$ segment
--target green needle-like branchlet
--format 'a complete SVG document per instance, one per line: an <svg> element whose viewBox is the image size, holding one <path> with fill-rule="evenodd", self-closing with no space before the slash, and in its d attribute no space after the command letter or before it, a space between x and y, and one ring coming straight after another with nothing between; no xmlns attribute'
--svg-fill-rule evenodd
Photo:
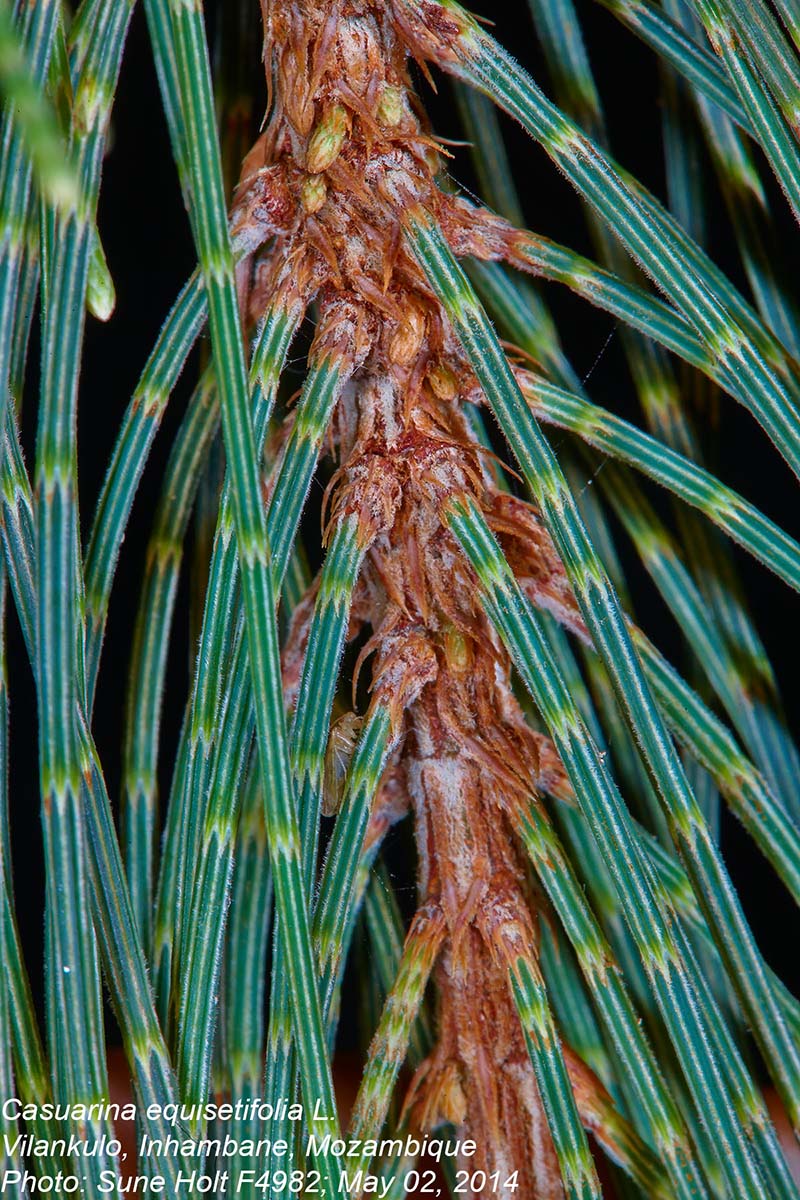
<svg viewBox="0 0 800 1200"><path fill-rule="evenodd" d="M522 595L483 520L473 503L450 508L449 523L478 576L484 605L509 650L546 723L613 879L651 988L666 1025L697 1108L713 1126L721 1166L732 1186L743 1196L764 1197L760 1174L736 1115L738 1106L725 1072L709 1042L709 1032L701 1009L696 972L681 956L670 931L668 899L658 889L642 857L624 805L556 669L533 610Z"/></svg>
<svg viewBox="0 0 800 1200"><path fill-rule="evenodd" d="M632 636L654 695L668 726L697 761L710 773L733 812L748 830L768 860L773 863L791 890L796 890L798 843L797 829L770 791L765 781L738 746L728 730L664 658L640 630L632 628Z"/></svg>
<svg viewBox="0 0 800 1200"><path fill-rule="evenodd" d="M15 120L12 94L9 103L4 103L0 128L0 418L4 424L3 413L7 403L9 386L14 384L14 342L20 326L25 324L25 305L19 303L24 296L24 263L26 247L30 240L29 219L32 167L25 150L25 142ZM25 61L26 86L39 94L47 76L58 14L58 4L52 0L26 7L13 34L12 59L21 54ZM2 22L5 26L11 19L4 3Z"/></svg>
<svg viewBox="0 0 800 1200"><path fill-rule="evenodd" d="M707 587L727 638L750 681L751 707L739 715L748 725L750 742L759 746L759 761L776 795L796 814L798 803L797 754L785 727L774 678L762 644L742 604L733 570L697 522L687 526L685 511L681 525L693 563ZM487 302L511 340L546 364L560 387L574 396L580 394L580 384L566 361L553 348L554 333L547 334L541 313L532 308L527 294L495 267L482 267L476 278ZM665 440L674 438L685 454L696 460L699 452L687 426L687 414L681 409L676 427L674 410L663 412L664 390L639 389L646 412ZM612 549L606 537L600 544L596 522L591 536L619 590L621 578L619 570L612 570ZM691 747L695 741L694 730L706 728L706 722L681 721L679 705L671 707L684 729L680 740ZM726 783L721 784L728 800L739 811L738 787L730 788L737 773L723 769ZM750 809L758 822L762 813L772 813L776 800L771 796ZM766 835L760 842L762 849L784 844L785 835ZM711 771L719 785L724 758L716 754ZM591 513L586 501L595 494L584 489L582 499L586 523ZM542 334L547 337L551 352L545 359L540 344ZM581 393L581 410L591 414L595 409ZM635 791L640 794L649 790L649 783L638 781ZM731 765L742 754L728 750L728 761ZM610 722L616 753L622 748ZM547 402L536 413L546 420ZM757 790L764 791L761 781ZM708 766L707 756L701 759Z"/></svg>
<svg viewBox="0 0 800 1200"><path fill-rule="evenodd" d="M708 49L690 37L677 21L666 12L653 6L637 4L634 0L599 0L622 22L677 70L692 86L710 99L742 129L749 132L750 122L733 85Z"/></svg>
<svg viewBox="0 0 800 1200"><path fill-rule="evenodd" d="M43 0L38 18L31 14L16 26L6 0L0 1L0 94L12 119L14 129L10 141L19 139L27 163L23 165L17 148L10 150L18 168L27 173L32 165L36 184L47 204L67 211L78 203L79 186L76 173L68 159L66 150L50 100L42 85L44 80L40 73L43 60L34 54L32 62L28 40L29 22L40 20L54 32L58 11L57 3ZM10 148L4 136L4 152ZM32 39L35 50L37 40Z"/></svg>
<svg viewBox="0 0 800 1200"><path fill-rule="evenodd" d="M659 299L653 297L642 287L598 266L583 256L546 240L529 235L521 241L513 259L516 264L546 278L557 280L588 301L622 320L626 326L647 336L705 374L753 412L775 440L775 435L753 406L753 400L735 366L726 363L697 334L690 319ZM797 404L797 386L792 383L786 401L787 405ZM664 390L667 384L663 371L661 377L651 384Z"/></svg>
<svg viewBox="0 0 800 1200"><path fill-rule="evenodd" d="M563 930L556 928L555 924L540 923L539 955L541 967L557 1026L565 1040L580 1058L594 1073L612 1097L622 1113L631 1115L638 1131L644 1134L645 1126L631 1089L622 1075L617 1072L613 1056L606 1042L575 955L568 942Z"/></svg>
<svg viewBox="0 0 800 1200"><path fill-rule="evenodd" d="M107 797L79 703L73 716L77 730L78 774L87 793L84 813L91 852L89 856L89 880L95 924L99 930L104 962L138 1092L144 1105L174 1100L171 1072L161 1035L155 1022L143 958L131 914ZM9 409L6 425L6 463L14 464L15 477L11 486L3 486L7 502L4 545L14 566L15 599L32 660L35 654L35 631L38 600L34 587L35 564L33 504L16 437L16 432ZM35 1033L23 1017L24 999L18 987L15 992L15 1010L21 1055L25 1055L30 1068L27 1072L35 1089L40 1072L36 1064ZM160 1164L167 1179L174 1180L181 1163L169 1154ZM163 1136L169 1127L157 1118L146 1124L153 1136ZM85 1028L86 1012L81 1016L81 1028ZM117 39L122 32L117 24Z"/></svg>
<svg viewBox="0 0 800 1200"><path fill-rule="evenodd" d="M759 420L796 474L800 474L800 422L795 405L796 385L783 353L752 312L709 260L649 194L618 167L557 108L507 53L464 15L460 7L448 0L446 12L456 14L463 30L452 45L446 66L483 90L528 130L618 237L624 246L700 333L710 353L730 379L737 375L737 396ZM414 11L419 0L403 0Z"/></svg>
<svg viewBox="0 0 800 1200"><path fill-rule="evenodd" d="M82 605L75 484L77 465L76 418L78 378L93 218L109 106L101 98L113 91L131 6L122 3L104 25L102 46L97 38L90 42L76 96L72 142L80 177L81 199L69 209L44 214L43 238L49 266L43 279L42 370L36 464L36 671L39 714L39 753L47 887L47 930L51 960L48 982L48 1032L51 1058L56 1067L53 1091L62 1102L99 1102L108 1093L99 973L89 901L88 844L83 810L78 708L84 697ZM87 1176L96 1188L113 1162L100 1151L87 1165ZM99 1140L108 1129L104 1121L87 1121L87 1136Z"/></svg>
<svg viewBox="0 0 800 1200"><path fill-rule="evenodd" d="M800 546L740 496L720 483L715 477L659 441L611 413L538 377L526 373L521 380L523 394L530 400L532 412L540 420L574 432L584 441L612 457L628 463L698 509L730 537L748 550L796 590L800 589Z"/></svg>
<svg viewBox="0 0 800 1200"><path fill-rule="evenodd" d="M389 704L377 697L365 719L347 775L342 805L330 843L320 882L312 929L316 959L321 980L321 993L326 1012L330 1006L343 950L344 934L349 919L356 870L361 856L371 807L391 749L396 739Z"/></svg>
<svg viewBox="0 0 800 1200"><path fill-rule="evenodd" d="M239 581L237 549L234 532L230 478L223 491L211 565L198 657L201 668L196 672L190 707L190 740L187 750L187 771L181 803L184 810L180 828L179 894L176 908L167 900L172 910L160 929L171 941L173 934L166 931L174 927L178 950L183 953L187 931L185 906L190 896L205 795L220 727L219 707L223 693L224 663L231 646L230 620ZM291 341L304 310L298 298L276 297L275 303L265 318L254 354L251 370L253 398L255 402L257 450L261 453L277 389L278 379ZM159 960L167 952L163 944L158 949Z"/></svg>
<svg viewBox="0 0 800 1200"><path fill-rule="evenodd" d="M7 584L5 566L1 563L0 568L0 920L2 924L4 959L17 977L13 980L7 976L0 984L0 1085L6 1098L15 1095L14 1078L14 1064L12 1060L12 993L20 990L20 963L16 961L17 935L12 923L12 892L11 887L10 830L8 818L8 699L6 661L6 606ZM4 1179L9 1178L5 1172L20 1171L22 1164L21 1156L14 1151L15 1140L20 1130L17 1118L4 1112L0 1124L0 1136L2 1143L0 1150L0 1167ZM7 949L11 951L6 961Z"/></svg>
<svg viewBox="0 0 800 1200"><path fill-rule="evenodd" d="M194 1094L203 1095L213 1006L213 992L224 925L224 895L227 890L238 811L236 781L243 776L254 726L254 701L242 627L230 639L231 661L225 688L220 681L196 695L194 710L204 710L202 751L190 744L190 765L201 751L208 760L201 771L202 789L188 790L193 778L191 767L187 775L188 819L182 846L186 863L193 870L193 891L185 906L180 995L179 1061L184 1082ZM226 638L219 618L230 611L236 577L234 543L226 531L228 496L224 491L210 580L209 599L201 642L200 663L209 663L202 646L208 643L210 655ZM267 390L257 408L257 439L263 441L279 373L295 324L281 315L266 322L254 356L253 373ZM289 546L304 494L278 486L294 457L286 456L280 462L267 516L267 531L272 548L281 544L280 530L290 529L282 544ZM310 375L306 397L311 404L320 390L327 400L340 384L340 374L324 369ZM209 911L220 914L212 937L202 916ZM286 563L273 563L278 579ZM222 599L214 598L217 579Z"/></svg>
<svg viewBox="0 0 800 1200"><path fill-rule="evenodd" d="M698 0L697 7L704 24L709 40L734 83L742 106L748 117L749 123L797 219L800 220L800 150L759 70L759 65L752 59L752 43L748 45L747 33L742 39L742 24L726 19L724 7L711 0ZM792 103L796 103L796 96L792 96Z"/></svg>
<svg viewBox="0 0 800 1200"><path fill-rule="evenodd" d="M796 11L790 0L774 0L775 9L779 12L786 30L795 46L800 52L800 20Z"/></svg>
<svg viewBox="0 0 800 1200"><path fill-rule="evenodd" d="M248 398L230 244L227 230L206 43L201 11L174 3L171 8L171 78L179 103L191 184L190 203L199 259L205 285L231 487L231 496L246 618L247 640L255 703L260 758L277 914L287 940L293 1019L303 1071L304 1097L311 1113L318 1101L335 1122L336 1110L314 974L301 875L299 841L282 703L273 577ZM340 1175L335 1161L320 1161L320 1169L334 1182Z"/></svg>
<svg viewBox="0 0 800 1200"><path fill-rule="evenodd" d="M561 1051L541 974L535 960L520 953L509 965L510 982L531 1061L533 1065L559 1163L566 1196L573 1200L601 1199L602 1194Z"/></svg>
<svg viewBox="0 0 800 1200"><path fill-rule="evenodd" d="M183 1020L196 1053L191 1056L196 1069L200 1066L197 1054L206 1043L197 1032L206 1029L211 1010L210 971L218 957L200 915L208 910L223 912L217 893L225 874L220 856L229 860L231 827L235 828L236 808L231 804L225 813L214 812L214 803L224 804L237 776L237 762L246 760L256 699L247 680L246 645L240 633L231 639L231 663L227 687L222 690L219 680L203 689L194 708L205 714L198 723L201 737L190 748L190 770L187 777L188 808L183 853L195 881L190 903L191 876L185 875L187 892L182 950L186 960L181 969L183 1003L190 1002L196 1018ZM291 437L276 469L276 477L267 515L268 535L276 557L273 561L276 578L279 582L318 453L322 422L330 409L346 378L337 365L326 358L318 371L311 371L294 427L312 416L313 434L296 442ZM214 653L223 661L221 646L226 644L225 615L231 611L235 581L235 545L226 529L226 495L223 497L201 646L200 661L206 666ZM270 405L269 401L258 414L258 441L264 437ZM214 822L224 821L224 852L214 829ZM199 951L199 979L188 965ZM191 767L202 753L206 760L193 775ZM289 340L279 343L281 363ZM211 835L220 852L216 854L207 842ZM214 872L213 878L200 879L206 869ZM263 357L256 351L254 372ZM270 369L268 379L277 381L277 373ZM262 337L269 342L268 325Z"/></svg>
<svg viewBox="0 0 800 1200"><path fill-rule="evenodd" d="M673 538L657 516L641 490L629 474L610 463L608 473L600 482L603 490L637 548L644 564L679 624L697 659L700 670L705 673L728 713L731 721L763 772L767 771L768 763L761 755L762 747L760 741L749 739L754 722L747 720L752 703L749 692L749 682L732 652L709 616L704 599L685 566Z"/></svg>
<svg viewBox="0 0 800 1200"><path fill-rule="evenodd" d="M321 573L292 727L291 743L292 765L298 793L302 851L307 892L311 899L318 851L318 835L323 795L325 760L340 659L346 634L353 591L365 548L361 543L356 519L351 516L336 525ZM295 1058L291 1040L289 997L283 965L285 951L280 933L276 933L273 952L275 965L270 992L270 1018L265 1091L268 1098L277 1101L293 1086ZM293 1135L288 1121L274 1120L273 1135L288 1139ZM273 1170L279 1166L277 1157L272 1157Z"/></svg>
<svg viewBox="0 0 800 1200"><path fill-rule="evenodd" d="M232 862L232 846L238 815L236 780L243 777L252 735L252 698L241 631L234 637L230 684L221 720L223 729L211 774L197 858L195 892L187 938L189 951L182 993L179 1063L183 1064L185 1085L192 1094L203 1094L215 980L214 968L219 962L219 943L224 927L222 919L216 923L216 936L210 936L207 921L198 922L197 915L217 911L222 918ZM358 539L355 519L347 520L335 533L322 577L300 693L292 742L293 770L298 783L301 842L304 862L312 864L316 856L315 832L319 819L320 785L306 758L309 730L324 757L325 738L319 734L327 728L337 674L336 667L345 635L350 597L363 551ZM289 492L276 485L268 512L268 532L286 525ZM275 978L283 995L276 1002L278 1012L290 999L282 984L286 977L282 944L275 947ZM318 803L308 804L308 784ZM277 537L270 539L273 546L281 542Z"/></svg>
<svg viewBox="0 0 800 1200"><path fill-rule="evenodd" d="M389 874L383 862L379 857L370 873L364 900L364 911L374 961L384 994L388 995L399 972L405 934L402 918ZM430 1015L422 1006L409 1034L409 1054L412 1067L416 1068L430 1051L433 1039Z"/></svg>
<svg viewBox="0 0 800 1200"><path fill-rule="evenodd" d="M588 904L555 832L540 805L534 802L528 811L514 814L515 826L571 942L597 1010L617 1053L620 1073L644 1114L649 1139L656 1148L670 1175L676 1196L686 1198L703 1194L704 1190L689 1141L676 1106L669 1094L626 988L623 975Z"/></svg>
<svg viewBox="0 0 800 1200"><path fill-rule="evenodd" d="M350 1136L366 1139L377 1138L383 1126L398 1074L407 1054L412 1031L444 934L444 925L441 912L429 912L423 907L416 915L409 929L402 952L369 1053L369 1064L362 1078L350 1121ZM371 1158L362 1154L355 1169L368 1170Z"/></svg>
<svg viewBox="0 0 800 1200"><path fill-rule="evenodd" d="M88 844L88 877L94 921L106 974L137 1092L146 1111L150 1104L162 1106L176 1099L175 1083L162 1032L156 1019L141 940L129 896L104 780L81 705L76 714L79 733L79 767L84 793L82 798ZM3 544L7 562L14 564L12 587L31 662L35 661L36 599L35 578L35 528L32 495L25 471L11 409L7 409L3 486L4 501ZM47 1098L49 1088L16 931L9 909L4 926L6 954L13 967L10 973L16 1059L24 1069L23 1092L37 1102ZM169 1152L154 1155L154 1161L166 1178L175 1183L182 1160ZM169 1124L159 1112L143 1124L150 1136L159 1140L169 1136ZM38 1119L35 1127L52 1142L52 1128ZM6 470L11 464L15 470L12 478Z"/></svg>
<svg viewBox="0 0 800 1200"><path fill-rule="evenodd" d="M205 300L201 284L196 273L184 287L163 327L134 393L122 424L96 510L86 556L86 621L87 631L86 660L87 690L91 702L94 692L113 575L134 497L154 438L161 422L171 392L205 320Z"/></svg>
<svg viewBox="0 0 800 1200"><path fill-rule="evenodd" d="M391 747L391 724L387 707L378 701L365 719L346 777L340 811L329 846L318 889L312 924L312 936L320 982L320 991L329 1039L334 1031L337 1015L337 991L356 913L365 881L359 870L370 811ZM271 1013L267 1079L268 1093L274 1097L282 1094L279 1089L293 1086L291 1045L287 1037L285 998L279 984L273 987L274 1004ZM305 777L304 798L310 848L309 867L316 861L313 815L319 812L320 792L312 782L312 760L304 755L301 769ZM344 632L346 609L339 613L340 637ZM285 1127L281 1130L284 1137L292 1135Z"/></svg>
<svg viewBox="0 0 800 1200"><path fill-rule="evenodd" d="M704 584L721 626L721 637L729 644L744 682L745 694L754 696L740 709L740 719L759 762L788 807L795 805L798 759L789 739L781 727L781 705L764 650L748 615L730 558L708 529L679 508L676 515L687 548L688 564ZM699 96L698 104L723 189L729 193L732 175L737 196L731 205L733 221L740 233L745 264L759 258L748 274L763 311L780 331L794 326L761 249L763 237L754 208L765 204L753 167L748 172L746 155L741 138L720 111ZM602 105L592 74L572 0L530 0L560 103L601 146L607 143ZM643 409L659 440L651 444L653 462L670 457L669 445L700 463L702 456L668 361L651 343L622 326L622 341ZM665 150L673 209L688 233L703 240L703 199L691 130L684 122L672 133L677 114L672 111L681 97L668 85L664 112ZM608 238L589 208L588 215L602 259L626 282L633 270L620 247ZM563 367L556 361L553 374L559 383ZM746 202L749 219L741 215L741 202ZM527 347L531 339L526 335L517 344ZM619 736L615 738L615 753L621 749ZM691 386L684 371L683 387ZM685 11L675 19L687 21ZM561 252L562 258L569 260L569 252ZM665 84L672 84L667 71Z"/></svg>
<svg viewBox="0 0 800 1200"><path fill-rule="evenodd" d="M131 650L124 744L123 847L127 874L142 939L154 963L157 1001L161 1007L163 971L169 980L169 960L165 961L172 943L172 905L156 902L155 935L151 934L154 894L154 857L157 814L157 766L165 673L185 534L199 478L220 421L213 372L208 368L191 398L187 411L174 441L147 551ZM164 857L169 857L176 838L168 833L164 841ZM174 822L178 804L169 810Z"/></svg>
<svg viewBox="0 0 800 1200"><path fill-rule="evenodd" d="M779 1082L781 1094L790 1112L800 1118L800 1058L766 979L761 960L737 898L650 693L616 597L585 530L573 498L552 452L532 419L511 370L486 317L442 237L423 213L414 210L407 216L411 244L454 325L556 545L597 650L609 672L619 704L635 734L641 752L656 785L672 835L696 887L724 958L747 992L748 1014L758 1025L757 1036Z"/></svg>
<svg viewBox="0 0 800 1200"><path fill-rule="evenodd" d="M257 767L253 760L248 771L240 814L227 936L226 971L226 1038L229 1088L232 1101L254 1099L261 1095L264 1075L264 1035L265 1027L263 999L267 990L267 954L272 912L272 892L263 804ZM255 1118L248 1120L235 1118L229 1123L228 1132L234 1139L257 1138L261 1123ZM237 1171L256 1165L241 1151L231 1159L232 1177L239 1178ZM242 1181L240 1195L248 1195L248 1188Z"/></svg>
<svg viewBox="0 0 800 1200"><path fill-rule="evenodd" d="M773 15L762 0L753 0L746 4L739 0L723 0L713 7L738 38L768 87L774 101L781 113L787 128L797 137L798 100L800 96L800 63L790 47Z"/></svg>

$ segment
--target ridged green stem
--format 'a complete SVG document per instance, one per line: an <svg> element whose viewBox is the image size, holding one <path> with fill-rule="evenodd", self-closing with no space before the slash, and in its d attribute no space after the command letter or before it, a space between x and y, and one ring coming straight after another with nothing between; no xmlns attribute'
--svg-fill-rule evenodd
<svg viewBox="0 0 800 1200"><path fill-rule="evenodd" d="M356 519L350 516L336 525L320 578L292 728L291 749L293 770L300 802L299 809L306 889L310 901L314 890L326 752L340 661L348 625L352 595L365 547L360 544ZM291 1093L294 1086L296 1057L292 1044L288 990L283 966L285 951L280 933L276 931L273 949L274 969L272 973L265 1095L271 1103ZM290 1141L293 1135L291 1122L276 1118L270 1124L271 1136ZM269 1162L271 1170L280 1169L279 1159L273 1155Z"/></svg>

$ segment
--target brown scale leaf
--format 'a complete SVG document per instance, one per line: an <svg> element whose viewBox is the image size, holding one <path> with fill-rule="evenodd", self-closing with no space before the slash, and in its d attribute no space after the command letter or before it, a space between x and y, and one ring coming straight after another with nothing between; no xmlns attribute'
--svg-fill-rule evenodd
<svg viewBox="0 0 800 1200"><path fill-rule="evenodd" d="M318 328L310 356L336 355L348 379L326 438L335 463L322 510L325 526L355 513L366 554L351 609L349 637L363 636L354 676L370 661L372 702L389 705L395 746L375 800L367 837L372 848L411 806L418 852L420 906L443 925L443 946L437 962L437 1043L411 1084L404 1112L422 1130L449 1119L478 1144L478 1156L463 1164L473 1170L520 1172L519 1197L556 1198L563 1193L544 1113L509 987L508 964L515 953L536 964L539 899L528 883L509 814L530 801L538 784L564 790L552 746L528 727L511 688L511 663L478 602L477 581L441 518L447 503L467 495L480 505L527 594L579 636L586 636L564 570L533 506L495 488L486 451L476 443L462 406L484 398L448 320L403 242L403 206L417 203L436 216L457 254L506 258L514 252L515 231L485 210L437 190L440 147L431 135L409 82L408 58L449 64L462 19L424 2L414 13L400 0L304 0L299 5L262 0L267 78L273 101L264 132L245 161L232 215L237 236L251 254L249 314L256 321L287 265L302 272L305 294L318 298ZM284 657L287 696L294 698L312 610L313 587L294 617Z"/></svg>

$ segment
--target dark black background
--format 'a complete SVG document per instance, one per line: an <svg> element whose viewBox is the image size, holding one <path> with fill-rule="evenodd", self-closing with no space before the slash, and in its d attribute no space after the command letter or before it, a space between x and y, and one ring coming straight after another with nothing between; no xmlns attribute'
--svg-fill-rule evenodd
<svg viewBox="0 0 800 1200"><path fill-rule="evenodd" d="M140 372L168 310L195 262L171 157L141 7L134 17L124 62L100 202L99 223L118 298L114 316L105 326L89 319L80 405L79 472L83 527L86 532L118 428ZM665 188L661 155L659 82L654 57L597 4L581 3L579 8L606 111L615 156L662 199ZM137 497L117 573L93 726L112 798L119 797L124 684L146 542L167 453L194 375L194 357L172 400ZM34 691L14 615L10 619L11 769L16 886L33 984L41 995L42 884ZM796 486L787 468L752 419L726 396L712 446L718 474L797 536ZM725 818L722 843L745 908L767 958L796 989L800 985L795 914L785 893L735 821ZM613 320L551 284L545 289L569 357L599 403L630 416L637 412ZM530 227L593 256L576 196L543 153L505 118L503 123ZM736 551L751 603L778 676L795 730L800 713L797 673L797 597L766 571ZM177 738L191 655L187 629L188 585L182 580L170 665L162 741L169 752ZM524 4L484 4L476 8L497 22L496 34L534 73L547 91L549 84ZM681 664L681 644L671 618L630 553L625 555L640 622L670 658ZM712 215L710 252L739 285L745 288L723 207L708 171ZM419 87L441 137L462 137L446 81L440 80L436 96L422 80ZM413 901L413 866L402 839L392 851L392 869L405 900ZM24 411L23 436L30 465L35 441L35 371ZM476 189L466 150L453 148L452 176L470 190ZM788 216L780 219L788 268L799 266L796 228ZM767 184L777 213L787 210L776 188ZM162 796L168 791L168 752L162 778ZM256 104L256 124L264 107Z"/></svg>

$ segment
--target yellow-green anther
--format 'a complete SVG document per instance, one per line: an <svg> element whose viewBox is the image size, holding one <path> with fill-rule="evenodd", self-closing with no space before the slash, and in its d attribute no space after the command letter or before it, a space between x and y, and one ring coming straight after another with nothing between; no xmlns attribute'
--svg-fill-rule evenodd
<svg viewBox="0 0 800 1200"><path fill-rule="evenodd" d="M454 628L445 633L444 643L445 655L449 668L455 672L463 672L468 669L470 661L470 653L464 637Z"/></svg>
<svg viewBox="0 0 800 1200"><path fill-rule="evenodd" d="M321 175L309 175L302 184L300 196L302 206L307 215L311 215L319 210L324 205L328 191L326 182Z"/></svg>
<svg viewBox="0 0 800 1200"><path fill-rule="evenodd" d="M457 394L458 388L456 377L447 365L442 362L436 362L429 370L427 377L428 382L437 398L448 401L454 399Z"/></svg>
<svg viewBox="0 0 800 1200"><path fill-rule="evenodd" d="M343 105L335 104L328 109L312 133L307 147L306 168L310 174L318 174L327 170L339 155L348 132L349 122L347 111Z"/></svg>
<svg viewBox="0 0 800 1200"><path fill-rule="evenodd" d="M383 90L377 108L376 115L379 122L384 125L392 127L397 126L403 118L404 112L403 94L399 88L388 85Z"/></svg>

